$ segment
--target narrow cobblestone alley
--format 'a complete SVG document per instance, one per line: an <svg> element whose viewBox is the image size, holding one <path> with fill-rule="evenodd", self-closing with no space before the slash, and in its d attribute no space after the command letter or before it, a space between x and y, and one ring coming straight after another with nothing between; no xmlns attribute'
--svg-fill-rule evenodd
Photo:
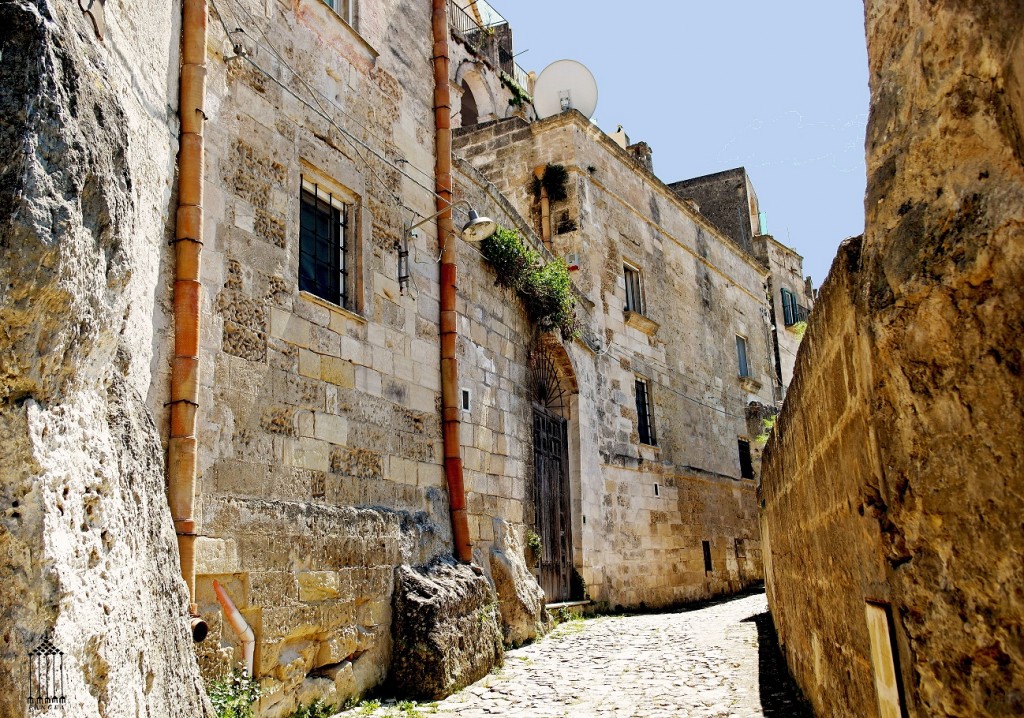
<svg viewBox="0 0 1024 718"><path fill-rule="evenodd" d="M605 716L642 718L797 717L811 715L798 697L777 647L763 591L693 609L668 613L598 618L565 622L543 640L507 653L503 668L443 701L402 710L386 703L374 712L367 706L347 712L343 716L390 716L427 715L469 718L498 715L536 718Z"/></svg>

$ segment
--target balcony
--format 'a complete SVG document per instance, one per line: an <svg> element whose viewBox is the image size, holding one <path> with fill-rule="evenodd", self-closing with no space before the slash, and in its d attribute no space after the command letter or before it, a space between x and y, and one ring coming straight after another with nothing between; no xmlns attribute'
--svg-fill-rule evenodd
<svg viewBox="0 0 1024 718"><path fill-rule="evenodd" d="M488 61L506 75L522 89L528 91L528 75L514 60L511 29L508 23L496 10L483 0L467 1L448 0L448 21L454 37L462 42L475 54Z"/></svg>

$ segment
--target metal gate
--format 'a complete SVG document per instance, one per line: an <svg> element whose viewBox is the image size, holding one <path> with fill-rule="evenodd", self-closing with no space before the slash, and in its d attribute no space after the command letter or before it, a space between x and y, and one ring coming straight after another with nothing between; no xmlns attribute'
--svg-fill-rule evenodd
<svg viewBox="0 0 1024 718"><path fill-rule="evenodd" d="M549 602L570 600L572 560L572 545L568 472L567 423L564 418L535 403L533 409L537 523L542 545L542 555L540 561L540 584Z"/></svg>

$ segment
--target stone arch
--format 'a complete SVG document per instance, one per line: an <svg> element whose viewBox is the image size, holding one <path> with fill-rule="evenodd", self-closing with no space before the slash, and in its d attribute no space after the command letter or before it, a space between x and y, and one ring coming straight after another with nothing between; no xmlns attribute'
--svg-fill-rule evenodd
<svg viewBox="0 0 1024 718"><path fill-rule="evenodd" d="M545 405L568 420L574 416L573 396L579 392L579 388L572 360L564 346L553 332L546 332L538 336L530 358L533 400Z"/></svg>
<svg viewBox="0 0 1024 718"><path fill-rule="evenodd" d="M479 118L478 107L471 88L465 80L463 80L462 87L461 118L461 126L466 127L472 125L478 124Z"/></svg>
<svg viewBox="0 0 1024 718"><path fill-rule="evenodd" d="M483 122L494 119L498 119L494 95L478 68L477 64L471 61L465 61L459 67L456 73L454 82L460 95L460 106L458 110L461 127L476 123L467 123L462 115L464 102L468 92L476 111L476 122Z"/></svg>

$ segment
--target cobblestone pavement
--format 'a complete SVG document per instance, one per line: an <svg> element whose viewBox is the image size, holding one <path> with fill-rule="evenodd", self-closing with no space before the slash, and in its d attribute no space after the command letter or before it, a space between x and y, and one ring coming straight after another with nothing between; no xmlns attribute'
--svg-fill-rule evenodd
<svg viewBox="0 0 1024 718"><path fill-rule="evenodd" d="M773 716L795 718L811 716L793 685L777 647L763 591L693 609L667 613L568 621L539 642L507 652L504 667L442 702L415 706L386 702L378 711L356 710L344 715L411 716L458 716L465 718L501 716L585 718L589 717L700 718Z"/></svg>

